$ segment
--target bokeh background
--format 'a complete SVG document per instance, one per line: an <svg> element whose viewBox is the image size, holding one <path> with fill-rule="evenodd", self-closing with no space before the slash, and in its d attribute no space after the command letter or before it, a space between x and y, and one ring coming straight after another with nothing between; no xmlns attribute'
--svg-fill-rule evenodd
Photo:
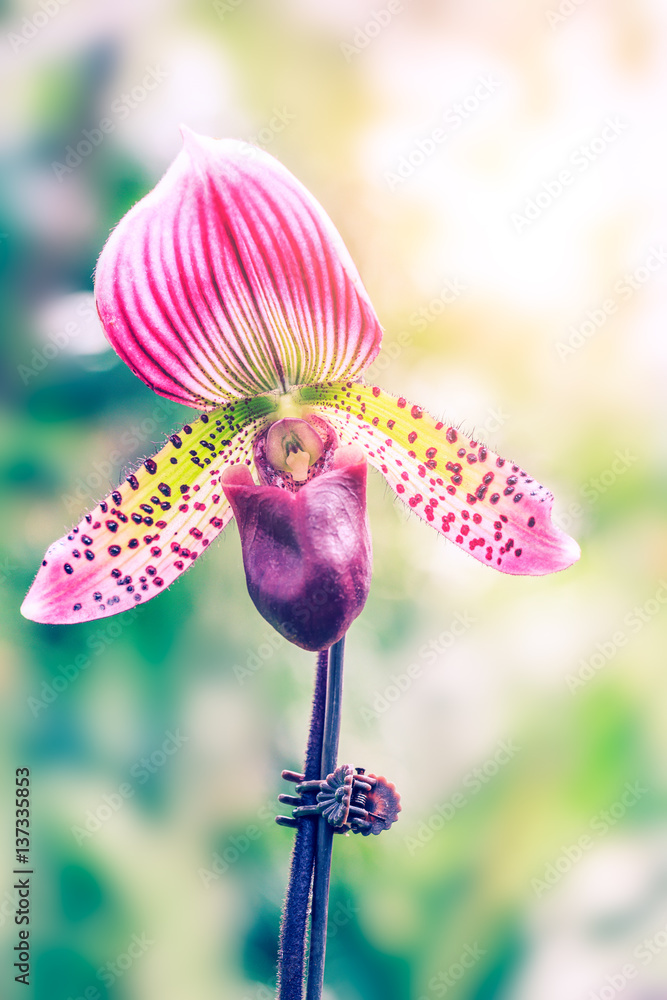
<svg viewBox="0 0 667 1000"><path fill-rule="evenodd" d="M280 158L319 198L344 236L386 329L385 349L372 370L379 383L468 428L554 489L557 519L582 543L581 563L553 578L521 579L490 573L397 506L375 474L368 489L376 563L369 605L348 636L341 758L392 778L403 796L401 821L381 838L336 841L326 979L328 1000L612 1000L663 1000L667 997L666 342L667 284L667 8L657 0L281 0L138 0L6 2L2 4L0 243L2 343L0 577L0 723L3 865L0 874L1 995L54 1000L260 1000L272 996L278 921L293 834L272 824L281 768L300 766L313 678L313 657L276 640L247 598L234 524L192 572L136 614L76 627L49 627L22 620L17 609L47 546L188 418L188 411L153 395L107 348L90 310L93 265L111 227L159 178L180 147L179 122L207 134L249 138ZM29 989L13 982L13 770L32 768L33 982ZM71 152L105 117L114 125L79 163Z"/></svg>

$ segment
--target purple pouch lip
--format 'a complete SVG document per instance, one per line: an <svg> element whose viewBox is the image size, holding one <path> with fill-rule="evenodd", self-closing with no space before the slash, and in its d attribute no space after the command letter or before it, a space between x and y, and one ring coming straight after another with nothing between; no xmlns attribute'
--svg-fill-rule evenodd
<svg viewBox="0 0 667 1000"><path fill-rule="evenodd" d="M372 566L371 543L366 508L366 462L358 446L349 446L336 450L333 469L314 478L294 493L272 486L257 486L244 466L232 466L223 475L222 488L231 505L239 527L248 592L258 611L285 638L304 649L314 651L326 649L339 640L363 609L369 592Z"/></svg>

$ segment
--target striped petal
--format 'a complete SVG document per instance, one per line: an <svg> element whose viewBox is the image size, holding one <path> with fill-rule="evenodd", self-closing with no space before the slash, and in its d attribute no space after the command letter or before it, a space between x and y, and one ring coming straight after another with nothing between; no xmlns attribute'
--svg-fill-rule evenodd
<svg viewBox="0 0 667 1000"><path fill-rule="evenodd" d="M247 397L281 388L359 375L374 359L379 349L381 329L358 274L341 238L319 204L291 174L271 156L240 141L207 139L184 129L185 146L158 185L123 218L107 242L97 266L95 288L100 316L111 344L133 371L158 393L177 401L209 410L234 397Z"/></svg>
<svg viewBox="0 0 667 1000"><path fill-rule="evenodd" d="M24 616L40 623L69 624L107 617L152 599L189 568L233 515L219 482L224 467L240 462L254 470L252 441L276 403L263 397L227 405L209 416L205 414L172 436L158 454L147 460L76 526L49 548L21 610Z"/></svg>
<svg viewBox="0 0 667 1000"><path fill-rule="evenodd" d="M349 382L301 389L301 400L330 421L343 443L357 442L365 449L369 462L381 471L399 498L410 505L416 514L483 563L512 575L541 575L566 568L580 557L578 544L551 522L553 495L521 469L452 426L437 421L418 406L361 383Z"/></svg>

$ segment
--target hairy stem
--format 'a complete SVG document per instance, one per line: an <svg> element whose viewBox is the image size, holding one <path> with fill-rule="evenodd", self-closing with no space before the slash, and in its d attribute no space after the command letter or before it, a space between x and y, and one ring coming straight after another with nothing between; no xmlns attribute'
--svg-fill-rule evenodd
<svg viewBox="0 0 667 1000"><path fill-rule="evenodd" d="M290 868L290 872L281 925L278 959L278 1000L303 1000L307 922L313 872L317 827L317 819L303 818L298 822ZM314 697L304 767L305 781L320 778L324 729L329 650L318 653ZM314 804L315 793L303 793L304 804Z"/></svg>
<svg viewBox="0 0 667 1000"><path fill-rule="evenodd" d="M333 828L321 815L317 821L317 848L315 858L311 928L311 938L308 973L307 1000L320 1000L322 991L325 957L331 861L333 838ZM324 778L335 770L337 758L341 718L344 637L332 647L329 665L322 751L319 777Z"/></svg>

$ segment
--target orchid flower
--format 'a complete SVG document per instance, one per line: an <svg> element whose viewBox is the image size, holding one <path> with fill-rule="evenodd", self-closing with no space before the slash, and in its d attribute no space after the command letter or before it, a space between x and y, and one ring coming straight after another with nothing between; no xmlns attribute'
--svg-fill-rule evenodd
<svg viewBox="0 0 667 1000"><path fill-rule="evenodd" d="M523 470L456 427L434 419L419 406L364 382L363 375L380 350L381 327L349 253L323 209L297 180L270 155L238 141L204 138L184 129L185 146L158 185L125 216L109 238L96 268L95 291L99 314L110 343L135 374L160 395L202 411L48 550L21 610L37 622L70 624L113 615L154 598L189 568L235 515L239 523L248 588L260 612L290 640L308 649L325 649L340 639L365 602L370 580L370 545L365 506L366 461L385 477L396 497L443 536L486 565L508 574L541 575L565 568L579 557L578 545L551 522L552 495Z"/></svg>

